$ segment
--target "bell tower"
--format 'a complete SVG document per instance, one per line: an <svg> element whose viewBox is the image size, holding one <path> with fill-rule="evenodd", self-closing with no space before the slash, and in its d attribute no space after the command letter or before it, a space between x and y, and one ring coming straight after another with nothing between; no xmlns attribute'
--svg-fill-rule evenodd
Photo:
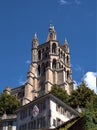
<svg viewBox="0 0 97 130"><path fill-rule="evenodd" d="M70 94L73 89L73 83L74 83L72 79L72 72L70 60L70 50L69 45L65 37L65 41L63 45L58 42L56 32L54 26L50 25L48 34L47 41L44 43L39 45L37 35L35 34L33 39L32 42L32 51L31 56L32 54L32 60L29 71L27 77L27 82L25 86L25 100L24 104L28 103L28 102L33 100L38 97L43 95L46 93L50 92L53 85L55 85L67 91L68 94Z"/></svg>

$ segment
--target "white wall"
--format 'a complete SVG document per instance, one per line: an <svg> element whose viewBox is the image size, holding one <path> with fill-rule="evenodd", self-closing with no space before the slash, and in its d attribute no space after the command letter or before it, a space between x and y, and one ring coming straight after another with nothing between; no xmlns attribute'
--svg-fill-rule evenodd
<svg viewBox="0 0 97 130"><path fill-rule="evenodd" d="M7 121L3 123L3 130L8 130L8 122ZM14 121L12 126L12 130L16 130L16 121Z"/></svg>
<svg viewBox="0 0 97 130"><path fill-rule="evenodd" d="M50 104L51 114L50 126L52 126L49 128L54 128L53 123L53 119L57 120L55 119L59 118L61 121L65 122L69 120L69 118L67 116L63 115L60 113L56 111L56 103L52 100L50 100Z"/></svg>

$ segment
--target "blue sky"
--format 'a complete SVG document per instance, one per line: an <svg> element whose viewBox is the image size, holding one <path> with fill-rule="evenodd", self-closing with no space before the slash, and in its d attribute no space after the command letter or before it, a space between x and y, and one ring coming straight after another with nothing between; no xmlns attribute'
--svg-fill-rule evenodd
<svg viewBox="0 0 97 130"><path fill-rule="evenodd" d="M37 33L39 42L41 44L45 42L47 38L48 32L49 27L50 23L54 23L55 29L57 33L57 37L60 43L63 44L64 42L65 37L66 37L70 47L71 57L71 61L73 78L76 82L77 83L81 82L82 76L85 76L85 78L89 75L91 80L92 79L90 75L95 76L93 77L97 76L96 69L97 66L96 61L96 25L96 7L97 3L96 0L28 0L30 1L24 0L0 0L0 91L1 91L7 86L9 86L13 88L18 86L22 84L26 79L27 75L27 73L29 70L29 61L31 61L31 44L34 33ZM95 79L94 78L96 84L96 77Z"/></svg>

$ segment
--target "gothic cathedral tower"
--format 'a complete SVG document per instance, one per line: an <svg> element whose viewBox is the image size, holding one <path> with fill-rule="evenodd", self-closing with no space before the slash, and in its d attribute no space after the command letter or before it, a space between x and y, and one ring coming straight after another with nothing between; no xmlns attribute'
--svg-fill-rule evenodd
<svg viewBox="0 0 97 130"><path fill-rule="evenodd" d="M53 85L56 85L61 88L67 91L68 94L70 94L73 89L73 83L74 83L72 79L72 73L70 61L70 52L68 43L66 39L65 40L64 45L60 45L57 39L56 32L53 25L52 27L50 24L49 32L47 40L44 44L39 45L37 36L36 33L32 41L32 62L30 66L30 70L29 70L27 78L27 82L25 86L25 99L23 104L25 104L40 96L46 93L50 92Z"/></svg>

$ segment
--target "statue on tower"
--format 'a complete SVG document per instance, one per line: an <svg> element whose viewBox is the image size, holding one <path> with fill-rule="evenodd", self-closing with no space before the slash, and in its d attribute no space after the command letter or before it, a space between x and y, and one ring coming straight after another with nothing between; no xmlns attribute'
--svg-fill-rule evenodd
<svg viewBox="0 0 97 130"><path fill-rule="evenodd" d="M52 40L57 40L56 32L54 26L55 25L50 24L48 37L47 40L47 41Z"/></svg>

